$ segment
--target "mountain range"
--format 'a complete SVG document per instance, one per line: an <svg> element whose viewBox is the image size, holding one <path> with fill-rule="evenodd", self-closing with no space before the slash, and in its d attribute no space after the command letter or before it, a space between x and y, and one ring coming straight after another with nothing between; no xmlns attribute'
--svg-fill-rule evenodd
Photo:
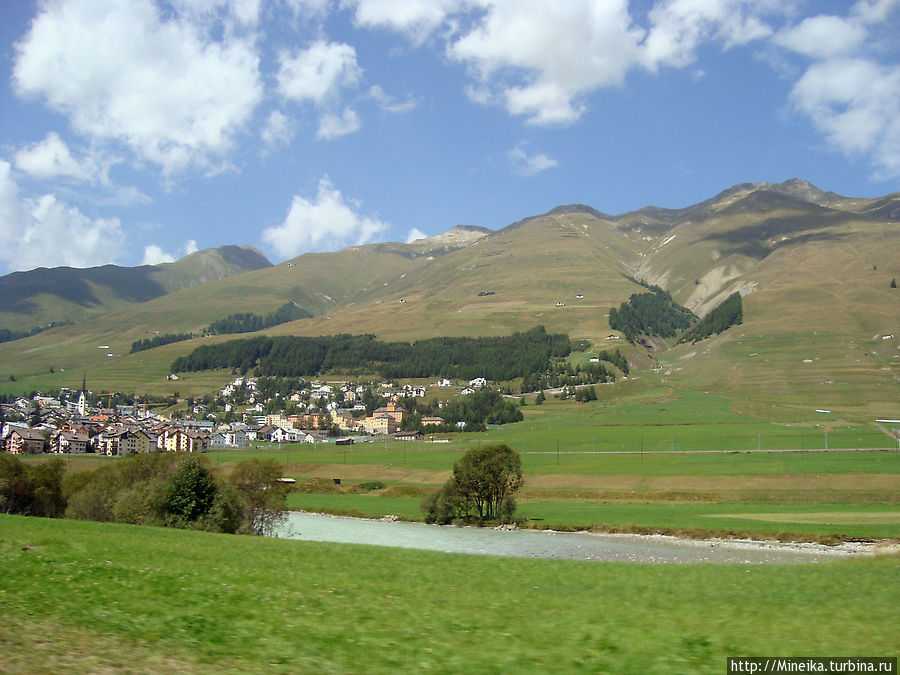
<svg viewBox="0 0 900 675"><path fill-rule="evenodd" d="M635 280L660 286L701 317L736 290L744 297L744 323L698 344L648 350L634 346L623 347L638 370L654 367L656 377L685 386L727 392L753 404L834 406L863 415L900 413L899 343L891 336L900 333L900 293L890 282L900 275L900 193L876 198L849 198L794 179L781 183L741 183L697 204L678 209L651 207L613 216L586 205L564 205L496 231L460 225L442 234L408 243L377 243L326 253L309 253L273 266L250 247L228 247L198 252L168 266L40 270L0 277L0 328L25 327L64 319L78 322L0 346L0 360L20 381L45 386L85 372L102 386L167 391L168 364L203 340L223 340L230 336L203 337L127 356L130 342L154 334L193 332L235 312L270 313L289 301L314 316L265 330L269 334L373 333L385 339L413 339L446 335L498 335L538 325L607 347L609 309L644 290ZM118 273L135 281L108 281Z"/></svg>

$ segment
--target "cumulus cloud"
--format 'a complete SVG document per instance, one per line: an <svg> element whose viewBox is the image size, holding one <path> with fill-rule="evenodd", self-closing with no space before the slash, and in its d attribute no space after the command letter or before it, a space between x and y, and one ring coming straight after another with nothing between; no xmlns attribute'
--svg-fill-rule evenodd
<svg viewBox="0 0 900 675"><path fill-rule="evenodd" d="M540 125L571 124L580 118L586 108L582 98L588 92L599 88L621 85L628 70L637 60L643 31L632 24L626 0L612 0L600 3L589 0L570 0L564 3L547 3L540 0L522 0L511 2L498 0L490 4L486 13L471 31L452 42L446 50L450 59L467 64L477 84L469 93L477 102L500 102L511 114L526 116L528 123Z"/></svg>
<svg viewBox="0 0 900 675"><path fill-rule="evenodd" d="M36 178L47 179L58 177L65 177L80 181L92 182L97 178L98 170L94 162L88 158L80 162L74 158L66 145L57 133L51 131L43 141L19 150L15 156L15 162L16 168Z"/></svg>
<svg viewBox="0 0 900 675"><path fill-rule="evenodd" d="M784 2L769 0L705 0L701 3L694 0L669 0L656 4L650 12L650 28L643 46L641 57L642 64L653 71L660 66L682 67L694 62L696 49L702 44L711 40L719 41L727 48L741 45L770 36L773 30L764 18L771 13L785 10Z"/></svg>
<svg viewBox="0 0 900 675"><path fill-rule="evenodd" d="M507 156L512 170L515 173L522 176L532 176L548 169L558 166L558 161L543 153L531 155L527 154L525 150L526 143L522 142L508 152Z"/></svg>
<svg viewBox="0 0 900 675"><path fill-rule="evenodd" d="M800 54L816 58L834 57L852 52L865 40L867 32L864 26L858 22L835 16L820 15L808 18L796 26L781 32L775 39L777 44Z"/></svg>
<svg viewBox="0 0 900 675"><path fill-rule="evenodd" d="M773 41L780 46L809 59L810 63L791 90L790 101L795 110L808 117L836 150L852 157L863 157L872 164L878 177L889 178L900 176L900 67L875 60L880 50L878 35L882 25L900 6L899 0L863 0L854 5L845 17L823 15L807 18L797 25L781 31ZM895 44L896 35L892 30L888 38L891 47Z"/></svg>
<svg viewBox="0 0 900 675"><path fill-rule="evenodd" d="M796 109L810 117L813 123L839 151L852 155L868 155L878 171L885 176L900 176L900 68L881 65L861 58L822 61L811 65L791 90L791 100Z"/></svg>
<svg viewBox="0 0 900 675"><path fill-rule="evenodd" d="M774 31L766 20L769 15L787 12L781 0L658 0L646 15L646 27L639 25L630 13L628 0L568 0L563 3L549 3L543 0L345 0L355 8L355 25L373 28L385 28L401 32L419 45L438 32L446 39L446 54L450 60L465 64L473 81L466 92L475 103L501 105L512 115L523 116L529 124L548 126L573 124L587 110L586 97L599 89L621 86L629 70L639 68L655 71L661 66L683 67L694 61L697 47L713 39L728 48L768 37Z"/></svg>
<svg viewBox="0 0 900 675"><path fill-rule="evenodd" d="M124 236L118 218L91 219L76 208L68 205L49 193L33 199L20 197L8 163L0 160L0 257L11 270L26 270L41 266L59 266L88 267L113 262L119 257L125 246Z"/></svg>
<svg viewBox="0 0 900 675"><path fill-rule="evenodd" d="M428 238L428 235L417 228L412 228L408 233L406 243L411 243L417 240Z"/></svg>
<svg viewBox="0 0 900 675"><path fill-rule="evenodd" d="M159 245L152 244L145 247L142 265L154 265L162 263L170 263L175 261L175 257L170 254L165 252Z"/></svg>
<svg viewBox="0 0 900 675"><path fill-rule="evenodd" d="M123 143L140 158L159 165L167 176L192 166L211 167L232 147L234 136L250 118L262 95L258 58L251 36L241 38L229 32L219 41L210 36L212 32L192 21L194 14L165 17L151 0L98 0L88 3L72 0L50 0L39 5L39 12L22 41L17 44L12 81L18 96L43 100L49 108L67 117L74 131L97 141ZM253 3L210 3L220 11L242 11ZM251 10L247 10L244 20L250 21Z"/></svg>
<svg viewBox="0 0 900 675"><path fill-rule="evenodd" d="M360 213L360 204L353 200L348 200L334 186L327 176L319 180L317 196L312 200L298 195L294 196L288 213L282 225L264 230L261 239L283 258L295 256L303 252L317 250L334 250L350 245L358 245L368 243L388 228L388 224Z"/></svg>
<svg viewBox="0 0 900 675"><path fill-rule="evenodd" d="M457 0L351 0L345 4L355 5L354 23L359 26L370 28L386 28L403 33L416 44L421 44L444 22L447 16L468 4Z"/></svg>
<svg viewBox="0 0 900 675"><path fill-rule="evenodd" d="M320 40L316 42L307 49L296 52L283 51L279 54L278 91L285 98L296 101L311 101L319 106L336 97L340 89L355 86L362 76L362 70L357 64L355 48L343 43L331 43Z"/></svg>
<svg viewBox="0 0 900 675"><path fill-rule="evenodd" d="M340 116L334 113L326 113L322 115L316 137L320 140L332 140L358 131L361 127L361 123L356 112L349 108L345 108Z"/></svg>
<svg viewBox="0 0 900 675"><path fill-rule="evenodd" d="M146 265L153 265L163 263L170 263L176 260L176 256L166 252L159 246L155 244L145 246L143 260L141 264ZM198 250L197 243L195 240L188 240L182 248L183 256L190 255Z"/></svg>

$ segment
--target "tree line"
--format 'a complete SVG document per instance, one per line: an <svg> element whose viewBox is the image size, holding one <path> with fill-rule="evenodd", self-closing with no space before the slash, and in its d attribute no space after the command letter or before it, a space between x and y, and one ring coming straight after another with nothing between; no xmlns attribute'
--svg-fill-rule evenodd
<svg viewBox="0 0 900 675"><path fill-rule="evenodd" d="M90 472L79 472L65 476L65 462L58 457L38 464L28 464L12 456L0 455L0 513L173 527L231 533L271 535L284 517L285 486L277 480L281 473L279 464L273 460L252 460L239 463L227 477L217 476L206 458L155 452L130 456Z"/></svg>
<svg viewBox="0 0 900 675"><path fill-rule="evenodd" d="M189 340L193 338L195 334L189 333L174 333L172 334L165 334L157 335L151 338L143 338L133 342L129 353L134 353L177 342Z"/></svg>
<svg viewBox="0 0 900 675"><path fill-rule="evenodd" d="M64 320L52 322L46 326L36 326L28 331L17 331L9 329L0 329L0 343L8 342L26 338L32 336L36 335L46 330L60 326L67 325L71 325L75 322Z"/></svg>
<svg viewBox="0 0 900 675"><path fill-rule="evenodd" d="M260 331L284 323L305 318L310 318L313 314L289 301L276 310L264 316L251 313L235 313L214 322L203 331L208 334L233 334Z"/></svg>
<svg viewBox="0 0 900 675"><path fill-rule="evenodd" d="M461 379L483 378L504 381L547 370L552 359L567 356L571 350L568 335L547 333L542 325L525 332L503 337L445 337L422 340L412 343L379 341L372 335L342 335L311 337L289 336L251 338L198 347L190 354L176 359L172 365L173 372L185 372L226 368L238 369L243 375L252 370L258 376L296 377L320 375L331 371L354 374L373 373L388 379L402 378L441 377Z"/></svg>
<svg viewBox="0 0 900 675"><path fill-rule="evenodd" d="M208 334L235 334L260 331L280 324L313 316L307 311L297 306L293 303L286 303L276 310L264 316L253 313L235 313L214 322L202 330L199 335ZM193 333L171 333L137 340L132 343L130 353L134 353L177 342L189 340L198 336Z"/></svg>

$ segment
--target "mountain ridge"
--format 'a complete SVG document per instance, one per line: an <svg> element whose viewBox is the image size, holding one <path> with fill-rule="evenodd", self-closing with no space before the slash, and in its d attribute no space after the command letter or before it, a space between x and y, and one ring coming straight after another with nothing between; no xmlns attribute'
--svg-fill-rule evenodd
<svg viewBox="0 0 900 675"><path fill-rule="evenodd" d="M196 251L174 262L127 267L110 264L86 268L64 267L48 268L42 267L27 271L13 272L0 278L0 328L28 329L52 322L76 322L136 303L142 303L167 294L248 271L271 267L271 263L261 252L249 245L227 245Z"/></svg>
<svg viewBox="0 0 900 675"><path fill-rule="evenodd" d="M192 350L198 339L125 356L132 341L155 334L195 332L235 312L264 314L292 301L314 316L263 330L266 335L320 335L373 333L386 340L413 340L432 337L504 335L538 326L603 345L611 331L605 314L635 293L646 292L634 279L664 287L680 303L702 317L731 293L740 292L744 300L744 324L694 346L660 346L655 352L620 343L638 372L654 364L694 387L720 391L740 391L768 400L791 400L826 387L821 407L882 405L897 388L893 342L881 342L881 336L900 334L900 297L889 286L892 277L900 277L900 222L879 215L891 209L895 197L838 198L796 180L785 190L768 189L772 184L738 184L703 202L652 218L652 210L605 219L592 207L562 206L495 231L469 226L408 243L376 243L325 253L308 253L268 268L246 272L125 306L86 323L59 327L15 343L0 344L0 361L15 364L18 381L45 382L48 371L84 372L112 390L126 372L137 372L154 392L170 391L165 376L174 358ZM807 201L797 193L809 194L831 206ZM843 388L827 388L826 382L843 382ZM202 344L229 338L215 335ZM100 354L96 345L111 346Z"/></svg>

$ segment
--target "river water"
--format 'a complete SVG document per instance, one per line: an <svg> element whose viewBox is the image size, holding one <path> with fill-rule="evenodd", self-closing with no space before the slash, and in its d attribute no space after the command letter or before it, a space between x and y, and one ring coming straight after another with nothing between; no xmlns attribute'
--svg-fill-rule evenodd
<svg viewBox="0 0 900 675"><path fill-rule="evenodd" d="M500 531L487 528L439 526L405 522L393 522L333 516L294 511L288 514L288 518L276 536L284 538L339 543L362 544L457 553L518 557L651 563L810 563L832 560L849 555L846 551L811 545L788 545L760 542L693 540L654 536L582 533L562 533L532 530Z"/></svg>

